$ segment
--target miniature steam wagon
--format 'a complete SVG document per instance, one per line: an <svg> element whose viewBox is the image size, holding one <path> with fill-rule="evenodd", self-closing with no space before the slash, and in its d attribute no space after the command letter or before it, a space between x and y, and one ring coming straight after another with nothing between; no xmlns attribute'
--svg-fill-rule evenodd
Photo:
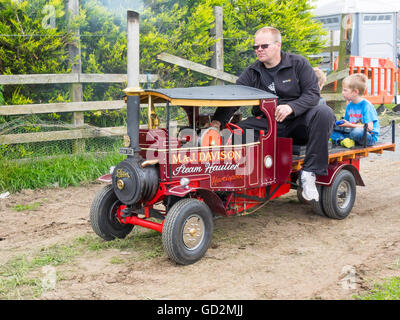
<svg viewBox="0 0 400 320"><path fill-rule="evenodd" d="M301 201L301 191L297 183L304 156L295 154L292 139L278 137L274 115L278 97L259 89L235 85L219 86L165 89L126 89L127 99L127 135L124 148L119 151L128 157L113 168L111 173L99 178L109 183L95 196L90 213L91 225L96 234L105 240L125 237L136 225L162 232L163 249L170 259L180 264L191 264L202 258L208 249L213 234L213 220L215 216L244 215L256 210L268 201L287 193L292 189L297 189ZM350 215L356 196L356 185L364 185L359 172L360 158L368 156L368 152L381 152L385 150L394 150L394 141L366 148L338 149L330 153L329 175L317 177L317 184L320 194L320 201L311 203L312 210L319 215L335 219L342 219ZM216 107L259 106L268 124L268 132L261 132L257 141L241 142L242 131L234 122L241 118L235 115L222 131L206 126ZM140 126L141 109L139 105L147 103L146 126ZM199 112L206 107L212 110L208 115ZM155 106L162 104L162 112L156 113ZM177 116L185 120L183 125L176 121Z"/></svg>

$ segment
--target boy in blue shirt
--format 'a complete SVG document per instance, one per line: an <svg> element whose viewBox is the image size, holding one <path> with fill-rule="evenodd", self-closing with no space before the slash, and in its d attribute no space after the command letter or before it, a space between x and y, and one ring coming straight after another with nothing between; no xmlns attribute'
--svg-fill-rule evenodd
<svg viewBox="0 0 400 320"><path fill-rule="evenodd" d="M345 78L342 83L342 93L345 100L349 102L346 108L344 119L342 124L339 124L337 128L332 132L331 138L334 143L339 143L345 139L348 138L361 145L363 144L364 128L364 124L367 124L366 143L368 147L375 144L378 140L380 129L377 113L374 106L367 100L362 97L367 88L368 83L368 79L364 74L356 73Z"/></svg>

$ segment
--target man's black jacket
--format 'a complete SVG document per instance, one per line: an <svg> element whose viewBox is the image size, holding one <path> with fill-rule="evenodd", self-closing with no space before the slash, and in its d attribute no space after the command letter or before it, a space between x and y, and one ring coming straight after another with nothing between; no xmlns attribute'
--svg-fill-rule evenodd
<svg viewBox="0 0 400 320"><path fill-rule="evenodd" d="M297 117L318 104L320 97L320 91L316 75L312 67L304 57L286 52L281 52L281 60L274 78L276 94L278 97L278 105L282 104L286 104L290 105L294 112L287 119ZM263 63L258 60L254 63L245 69L236 82L236 84L253 87L271 92L267 87L264 73L267 72ZM231 108L218 108L214 115L213 120L218 120L224 125L233 115L238 108L234 107ZM264 114L260 111L258 106L254 106L252 111L253 115L258 116Z"/></svg>

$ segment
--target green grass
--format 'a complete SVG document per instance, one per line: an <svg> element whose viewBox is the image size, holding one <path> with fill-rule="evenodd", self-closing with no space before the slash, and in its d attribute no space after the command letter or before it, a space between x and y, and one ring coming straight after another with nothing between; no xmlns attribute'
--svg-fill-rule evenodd
<svg viewBox="0 0 400 320"><path fill-rule="evenodd" d="M364 300L400 300L400 277L391 277L393 278L386 279L383 283L375 284L372 290L368 293L364 295L354 297L357 299Z"/></svg>
<svg viewBox="0 0 400 320"><path fill-rule="evenodd" d="M29 211L37 209L42 203L43 202L33 202L35 203L27 204L18 204L13 207L13 210L18 212L25 211Z"/></svg>
<svg viewBox="0 0 400 320"><path fill-rule="evenodd" d="M116 257L112 257L110 260L110 263L113 264L124 264L125 262L125 260L119 257L115 256Z"/></svg>
<svg viewBox="0 0 400 320"><path fill-rule="evenodd" d="M76 257L85 255L89 251L99 252L110 249L126 250L135 255L135 261L151 259L155 257L162 256L163 252L161 238L161 234L152 230L145 230L134 229L131 234L124 239L118 239L111 241L105 241L95 235L89 235L78 238L68 244L59 244L44 248L35 253L28 255L24 254L15 256L3 265L0 265L0 300L11 299L35 299L40 298L45 289L42 282L44 275L41 268L45 266L49 266L56 267L65 264L71 263ZM119 264L130 263L130 259L125 259L114 255L110 260L110 264ZM56 273L57 281L62 281L62 275L57 271Z"/></svg>
<svg viewBox="0 0 400 320"><path fill-rule="evenodd" d="M82 251L75 243L71 245L56 245L43 249L38 253L32 257L21 255L16 256L5 264L0 266L0 300L7 299L25 299L23 298L34 299L40 297L44 289L42 283L43 274L39 271L41 267L50 265L53 266L57 266L65 263L71 261L72 258L82 253Z"/></svg>
<svg viewBox="0 0 400 320"><path fill-rule="evenodd" d="M138 260L149 259L162 256L163 252L161 236L159 232L147 229L141 232L144 229L138 228L134 228L130 235L123 239L116 239L112 241L104 241L97 236L86 236L78 238L78 242L84 245L88 250L97 251L109 249L130 250L139 253Z"/></svg>
<svg viewBox="0 0 400 320"><path fill-rule="evenodd" d="M115 165L124 159L124 156L117 153L105 154L107 155L89 154L60 156L46 159L33 159L29 161L0 160L0 192L17 192L23 189L33 189L51 187L55 185L62 187L73 186L77 186L83 183L87 183L95 180L100 176L109 172L109 167Z"/></svg>

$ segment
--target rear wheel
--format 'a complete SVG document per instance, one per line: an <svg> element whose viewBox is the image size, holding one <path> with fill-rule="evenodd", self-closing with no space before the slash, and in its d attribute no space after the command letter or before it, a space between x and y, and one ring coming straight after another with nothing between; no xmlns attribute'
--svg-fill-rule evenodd
<svg viewBox="0 0 400 320"><path fill-rule="evenodd" d="M308 201L304 199L304 197L302 195L302 191L303 191L302 187L298 186L296 192L297 190L297 196L299 201L303 204L308 204Z"/></svg>
<svg viewBox="0 0 400 320"><path fill-rule="evenodd" d="M326 217L327 216L324 209L323 204L323 197L322 195L325 188L325 187L320 185L316 185L319 195L319 200L318 202L314 201L311 201L310 204L312 209L314 213L320 216Z"/></svg>
<svg viewBox="0 0 400 320"><path fill-rule="evenodd" d="M194 263L202 258L210 245L213 231L213 216L208 206L203 202L196 199L185 198L175 203L168 212L164 224L162 234L162 241L164 249L169 258L180 264L186 265Z"/></svg>
<svg viewBox="0 0 400 320"><path fill-rule="evenodd" d="M323 208L326 214L329 218L338 219L343 219L347 217L350 213L353 207L355 201L356 195L356 184L355 179L353 175L350 171L343 169L336 176L331 186L329 187L325 187L322 194L323 198Z"/></svg>
<svg viewBox="0 0 400 320"><path fill-rule="evenodd" d="M325 187L320 185L316 184L316 187L319 193L319 200L318 202L314 201L306 201L302 195L302 191L303 189L299 186L297 189L297 196L300 202L304 204L310 204L311 207L314 213L320 216L326 217L326 215L323 206L323 199L322 194Z"/></svg>
<svg viewBox="0 0 400 320"><path fill-rule="evenodd" d="M114 192L112 185L107 185L97 193L92 203L90 211L90 220L92 228L97 235L108 241L117 238L125 238L130 233L134 226L130 224L122 224L119 220L117 214L117 209L123 204L118 199Z"/></svg>

